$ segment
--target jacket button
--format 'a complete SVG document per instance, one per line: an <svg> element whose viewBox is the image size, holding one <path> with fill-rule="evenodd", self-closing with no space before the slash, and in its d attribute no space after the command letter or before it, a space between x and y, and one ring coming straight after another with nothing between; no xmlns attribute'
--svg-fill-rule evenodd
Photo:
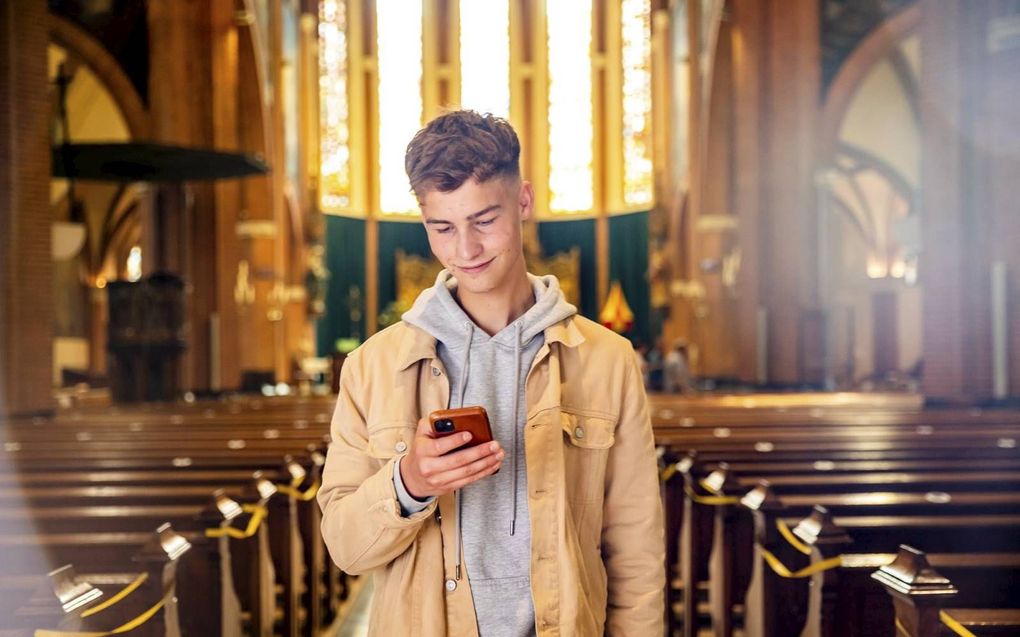
<svg viewBox="0 0 1020 637"><path fill-rule="evenodd" d="M445 582L445 587L448 592L453 592L457 588L457 584L456 580L452 579L447 579Z"/></svg>
<svg viewBox="0 0 1020 637"><path fill-rule="evenodd" d="M402 441L400 441L396 443L395 447L395 451L398 453L402 453L406 451L407 450L407 446L406 442Z"/></svg>
<svg viewBox="0 0 1020 637"><path fill-rule="evenodd" d="M432 367L432 375L435 376L439 376L441 375L441 371L436 367Z"/></svg>
<svg viewBox="0 0 1020 637"><path fill-rule="evenodd" d="M575 428L574 432L574 436L579 439L585 438L584 437L584 431L582 427L579 426Z"/></svg>

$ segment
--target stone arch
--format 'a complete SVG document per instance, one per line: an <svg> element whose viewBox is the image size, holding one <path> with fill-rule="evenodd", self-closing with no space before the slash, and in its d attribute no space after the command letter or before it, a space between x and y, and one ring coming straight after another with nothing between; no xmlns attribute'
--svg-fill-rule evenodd
<svg viewBox="0 0 1020 637"><path fill-rule="evenodd" d="M71 21L59 16L50 14L50 38L53 43L65 48L86 64L104 84L120 109L127 123L133 139L148 139L151 128L149 113L137 91L116 60L101 43Z"/></svg>
<svg viewBox="0 0 1020 637"><path fill-rule="evenodd" d="M840 126L858 88L874 65L884 58L903 38L916 30L920 24L921 12L919 5L913 5L886 20L859 44L841 66L826 93L819 122L819 146L818 159L823 164L831 162L838 148Z"/></svg>

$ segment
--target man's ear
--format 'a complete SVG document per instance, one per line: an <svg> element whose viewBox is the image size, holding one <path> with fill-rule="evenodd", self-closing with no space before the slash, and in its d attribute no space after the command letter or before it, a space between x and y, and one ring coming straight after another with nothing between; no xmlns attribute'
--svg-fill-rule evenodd
<svg viewBox="0 0 1020 637"><path fill-rule="evenodd" d="M522 181L520 186L518 199L521 221L526 221L532 218L533 214L534 200L534 191L530 181Z"/></svg>

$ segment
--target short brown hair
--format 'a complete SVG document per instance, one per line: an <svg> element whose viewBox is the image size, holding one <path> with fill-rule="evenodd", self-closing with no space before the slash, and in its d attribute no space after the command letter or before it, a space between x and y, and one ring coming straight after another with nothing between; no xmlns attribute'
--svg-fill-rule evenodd
<svg viewBox="0 0 1020 637"><path fill-rule="evenodd" d="M520 145L518 137L511 125L504 119L488 114L480 114L471 110L459 110L444 114L434 119L416 134L408 145L405 156L405 169L409 178L411 188L420 201L427 191L452 192L472 177L481 183L497 176L519 177L520 173L519 163Z"/></svg>

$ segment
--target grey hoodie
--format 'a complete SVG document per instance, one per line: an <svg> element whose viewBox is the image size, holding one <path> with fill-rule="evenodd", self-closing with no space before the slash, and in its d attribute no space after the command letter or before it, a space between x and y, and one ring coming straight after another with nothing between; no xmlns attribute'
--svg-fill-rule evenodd
<svg viewBox="0 0 1020 637"><path fill-rule="evenodd" d="M460 514L457 523L481 637L522 637L536 634L530 583L530 523L528 511L526 462L523 435L526 419L525 382L533 360L544 342L544 329L576 313L576 308L565 301L555 276L528 276L535 293L535 305L491 338L469 318L452 295L458 282L447 270L441 271L433 287L423 292L403 318L406 323L419 327L437 339L437 353L448 373L451 391L449 408L479 405L487 410L495 437L507 452L501 471L460 490L457 499ZM417 501L408 493L400 478L399 461L394 468L394 484L405 516L424 509L429 501Z"/></svg>

